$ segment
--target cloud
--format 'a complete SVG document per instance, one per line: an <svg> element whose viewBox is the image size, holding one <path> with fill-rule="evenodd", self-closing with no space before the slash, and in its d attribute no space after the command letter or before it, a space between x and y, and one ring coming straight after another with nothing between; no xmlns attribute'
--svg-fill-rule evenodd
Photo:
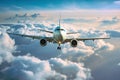
<svg viewBox="0 0 120 80"><path fill-rule="evenodd" d="M99 54L97 55L103 54L99 51L106 50L110 51L114 49L114 46L111 44L102 40L95 41L94 43L91 41L82 42L78 42L78 47L74 48L71 47L69 43L62 45L62 52L57 51L56 48L59 45L48 43L48 45L44 47L41 47L39 44L39 40L34 40L27 38L17 36L13 35L10 35L11 38L15 39L15 43L14 43L17 47L14 53L14 57L12 54L14 52L11 52L11 54L14 58L11 60L9 64L2 68L2 74L4 75L3 78L8 79L15 79L22 80L20 79L31 80L36 80L40 79L45 80L43 79L54 80L77 80L81 79L82 80L86 80L91 78L91 70L87 68L85 68L82 62L86 57L91 55L94 54ZM52 36L53 35L43 33L36 30L41 28L46 30L48 29L52 30L53 25L46 23L48 22L44 22L40 24L19 24L11 24L5 25L7 24L0 24L5 27L1 27L1 30L3 30L3 28L8 29L14 33L26 34L31 35ZM105 32L94 29L88 29L82 30L80 27L75 27L74 30L67 25L67 26L64 27L66 28L70 31L76 31L76 28L77 28L80 33L80 34L73 35L75 37L84 37L82 38L89 37L108 37L108 34ZM5 78L7 74L8 78ZM72 37L72 35L71 35L68 37ZM26 16L28 15L23 15ZM15 74L18 73L20 74Z"/></svg>
<svg viewBox="0 0 120 80"><path fill-rule="evenodd" d="M56 79L61 80L65 80L65 76L61 74L57 73L54 71L52 71L50 65L48 61L42 61L39 59L34 57L28 56L19 56L15 58L11 64L12 65L8 68L4 70L3 69L3 73L7 76L7 79L15 79L19 80L23 79L28 80L51 80L52 77L53 79L54 80L58 80Z"/></svg>
<svg viewBox="0 0 120 80"><path fill-rule="evenodd" d="M79 10L81 11L77 11L74 13L70 11L61 11L61 26L63 26L67 29L72 28L74 30L79 29L77 30L83 29L81 30L85 29L86 30L91 29L104 31L107 30L112 30L110 29L120 31L119 27L120 23L119 23L120 21L119 10L101 10L99 11L95 10L89 11L91 10L84 10L86 11ZM50 28L54 28L53 27L58 25L57 22L58 24L59 15L58 17L59 11L40 11L42 12L36 11L37 12L33 11L24 12L20 11L22 12L12 12L8 14L10 15L6 14L0 14L1 15L1 19L0 22L3 23L25 23L30 24L28 23L36 24L40 24L44 26L45 24L48 25L44 27L46 27L50 26Z"/></svg>
<svg viewBox="0 0 120 80"><path fill-rule="evenodd" d="M21 14L17 13L19 14L16 14L13 16L5 19L8 21L14 21L18 23L26 23L30 21L28 20L37 19L35 18L39 18L43 17L39 14L41 13L34 13L30 14L32 13L27 13Z"/></svg>
<svg viewBox="0 0 120 80"><path fill-rule="evenodd" d="M10 79L15 79L19 80L23 79L28 80L71 80L69 79L74 80L74 79L77 80L78 78L82 80L90 79L91 77L90 70L86 68L84 68L82 64L78 63L74 63L69 61L65 61L59 58L53 58L49 60L41 60L37 58L30 56L19 56L15 58L11 64L11 66L9 68L5 69L2 70L5 76L6 75L7 75L7 79L5 80Z"/></svg>
<svg viewBox="0 0 120 80"><path fill-rule="evenodd" d="M75 23L73 22L85 23L87 22L88 23L94 22L94 19L85 19L81 18L77 19L73 18L65 18L67 19L62 19L64 23Z"/></svg>
<svg viewBox="0 0 120 80"><path fill-rule="evenodd" d="M26 55L22 56L13 56L12 54L15 48L14 44L15 44L13 40L5 33L5 34L0 36L0 50L2 53L2 49L4 53L1 54L6 56L2 56L2 60L4 60L1 62L5 62L5 61L9 62L10 65L7 65L1 68L0 70L1 70L0 74L1 74L4 76L0 77L0 79L4 79L7 80L11 79L15 80L15 79L19 80L23 79L28 80L62 80L79 79L77 78L85 80L88 79L92 78L91 77L91 73L89 69L85 68L84 68L83 64L79 63L72 62L63 60L59 58L52 58L48 60L40 60L40 59L33 56ZM2 66L1 64L0 66ZM62 66L59 66L60 65Z"/></svg>
<svg viewBox="0 0 120 80"><path fill-rule="evenodd" d="M15 43L14 40L13 40L8 36L9 35L5 33L1 33L0 36L0 64L2 64L4 62L11 62L13 60L14 56L12 54L15 49L15 45L14 47Z"/></svg>
<svg viewBox="0 0 120 80"><path fill-rule="evenodd" d="M96 51L109 50L110 50L110 51L114 49L114 46L111 44L107 42L105 42L102 40L97 40L99 41L95 41L95 45L96 43L95 47Z"/></svg>
<svg viewBox="0 0 120 80"><path fill-rule="evenodd" d="M32 18L36 18L40 16L40 14L39 13L35 13L31 15Z"/></svg>
<svg viewBox="0 0 120 80"><path fill-rule="evenodd" d="M8 62L9 62L7 66L6 64L4 67L2 63L1 67L2 65L3 67L0 70L1 70L0 74L4 75L0 77L0 79L6 79L4 80L14 79L12 80L16 79L19 80L23 79L28 80L68 80L72 79L73 80L80 79L84 80L92 78L91 77L91 72L87 67L86 69L82 63L77 63L69 61L63 60L65 59L57 58L53 58L45 60L41 60L35 56L35 54L41 52L42 48L41 50L35 50L32 52L29 50L34 46L39 46L38 42L36 40L32 42L30 40L29 44L31 45L26 44L28 43L22 44L16 44L17 47L16 52L18 51L17 49L21 47L21 48L23 47L23 52L28 50L28 51L32 56L27 55L27 53L25 53L22 55L16 55L16 53L15 52L14 57L12 54L14 50L13 48L15 47L14 44L16 43L8 36L9 35L5 33L6 35L5 35L6 37L1 38L6 40L1 40L1 43L0 47L2 47L6 45L8 47L5 47L3 51L6 51L10 49L11 52L9 54L10 59L9 60L8 56L3 57L2 56L3 60L7 58ZM19 30L18 33L22 31L24 32L25 28L25 26L28 28L29 31L31 28L33 28L28 26L30 25L24 26L22 26L18 28L14 27L10 27L14 30ZM22 50L22 49L19 49L21 51L20 54L22 54ZM13 36L11 37L15 37L17 36ZM40 49L39 47L36 49ZM10 45L7 44L8 42ZM29 32L28 30L27 34ZM38 54L36 55L37 57L38 55ZM48 55L49 54L45 55L48 56ZM6 62L4 61L3 61L1 62ZM21 37L17 38L18 39ZM7 28L6 26L5 28ZM9 39L10 38L10 42ZM4 45L3 43L5 43ZM52 47L51 49L53 49ZM41 54L43 54L42 52ZM44 57L43 59L45 59ZM26 41L26 38L25 39ZM28 40L29 42L29 39ZM9 41L6 41L7 40ZM52 52L51 53L52 55ZM56 52L55 53L56 55ZM50 56L51 58L51 55ZM59 66L60 65L62 66Z"/></svg>
<svg viewBox="0 0 120 80"><path fill-rule="evenodd" d="M64 46L62 50L63 51L63 55L61 55L61 57L66 59L66 58L72 61L78 62L83 59L87 57L88 56L89 56L93 54L100 54L98 55L102 54L97 52L104 50L110 51L114 49L114 45L110 44L111 43L106 42L103 40L97 40L93 41L89 40L84 42L78 41L78 46L74 48L70 46L70 43L64 44ZM108 37L108 34L106 32L96 31L90 31L92 30L88 31L82 31L81 29L80 34L82 35L74 35L74 37L79 37L84 38L88 37L90 38L93 37L91 38L96 37Z"/></svg>
<svg viewBox="0 0 120 80"><path fill-rule="evenodd" d="M56 71L61 73L67 76L67 80L71 80L69 79L73 80L78 78L82 80L90 79L91 77L90 70L86 68L83 68L83 64L79 63L72 62L68 61L63 61L62 59L58 58L51 58L53 59L49 59L51 60L49 61L51 65L52 63L52 69L53 67ZM87 75L88 74L90 75Z"/></svg>
<svg viewBox="0 0 120 80"><path fill-rule="evenodd" d="M36 18L40 16L40 14L39 13L35 13L31 14L26 13L22 15L18 14L14 15L16 16L10 17L11 19L14 18L12 19L17 18Z"/></svg>
<svg viewBox="0 0 120 80"><path fill-rule="evenodd" d="M70 45L70 43L67 43L63 45L63 49L62 50L64 54L60 56L62 56L62 58L66 58L70 59L69 58L73 61L78 61L82 58L86 57L87 56L91 56L89 55L94 54L94 50L98 51L103 50L113 50L114 48L114 46L113 45L102 40L97 40L99 41L95 41L95 43L92 41L86 41L85 43L83 42L78 42L78 46L76 48L72 48ZM57 56L58 54L55 53L59 53L55 50L54 49L56 48L54 47L58 47L56 45L53 47L50 46L53 45L48 43L48 46L44 47L50 49L50 52L44 51L44 48L40 47L38 40L33 41L29 41L31 40L29 39L24 38L24 40L21 39L21 37L15 38L17 36L12 36L14 37L17 42L15 43L20 42L21 42L22 45L16 44L18 45L17 49L19 52L20 50L22 54L25 53L31 53L29 54L36 56L37 58L39 54L39 58L41 58L40 56L41 54L43 58L43 56L47 56L46 59L48 59L48 58ZM41 24L37 25L33 25L32 26L28 24L26 25L25 23L23 26L19 28L14 31L15 33L22 33L26 34L31 35L51 36L53 35L47 34L42 33L38 31L37 31L37 27L38 28L38 29L42 27L43 28L47 29L48 25L46 27L44 24L40 25ZM105 32L91 30L83 31L85 30L80 30L80 35L74 35L74 37L81 37L83 38L90 37L94 38L92 37L108 37L108 34ZM44 55L41 53L38 52L42 52L41 51L48 54ZM22 40L23 41L23 45L22 42L19 40ZM53 49L54 53L52 53L51 49L52 51ZM33 29L34 29L34 30L35 31L30 31ZM27 46L26 43L27 43L29 42L29 43ZM37 47L34 47L32 46L36 46ZM71 37L71 36L72 35L68 36ZM49 55L50 53L51 55L51 56ZM34 26L38 26L36 27ZM17 32L15 32L16 30ZM34 28L36 28L36 29L35 29ZM32 50L31 48L32 47Z"/></svg>
<svg viewBox="0 0 120 80"><path fill-rule="evenodd" d="M110 20L105 20L101 21L101 26L111 25L118 24L116 23L120 22L120 19L116 18L118 17L114 17Z"/></svg>
<svg viewBox="0 0 120 80"><path fill-rule="evenodd" d="M112 31L109 30L105 32L108 33L109 33L111 37L114 37L119 38L120 36L120 32L118 31L110 30Z"/></svg>

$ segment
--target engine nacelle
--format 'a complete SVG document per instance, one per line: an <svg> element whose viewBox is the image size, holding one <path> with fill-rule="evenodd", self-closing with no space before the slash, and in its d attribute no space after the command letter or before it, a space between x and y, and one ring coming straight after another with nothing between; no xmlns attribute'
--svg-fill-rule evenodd
<svg viewBox="0 0 120 80"><path fill-rule="evenodd" d="M47 41L45 39L41 39L40 42L41 47L42 46L46 46L47 45Z"/></svg>
<svg viewBox="0 0 120 80"><path fill-rule="evenodd" d="M77 47L77 43L78 44L77 40L71 40L71 46L73 47Z"/></svg>

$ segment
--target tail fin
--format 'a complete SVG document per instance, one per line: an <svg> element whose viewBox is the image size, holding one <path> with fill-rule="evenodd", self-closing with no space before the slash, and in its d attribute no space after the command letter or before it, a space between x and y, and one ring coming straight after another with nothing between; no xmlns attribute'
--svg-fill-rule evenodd
<svg viewBox="0 0 120 80"><path fill-rule="evenodd" d="M60 14L59 22L59 26L60 28L60 24L61 16Z"/></svg>

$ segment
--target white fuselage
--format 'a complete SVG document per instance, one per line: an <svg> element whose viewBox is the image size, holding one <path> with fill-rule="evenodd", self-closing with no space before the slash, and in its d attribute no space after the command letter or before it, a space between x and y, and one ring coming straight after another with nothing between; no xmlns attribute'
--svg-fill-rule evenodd
<svg viewBox="0 0 120 80"><path fill-rule="evenodd" d="M59 26L57 27L56 27L53 33L53 35L55 42L58 42L56 43L61 44L65 41L66 37L66 31L62 28Z"/></svg>

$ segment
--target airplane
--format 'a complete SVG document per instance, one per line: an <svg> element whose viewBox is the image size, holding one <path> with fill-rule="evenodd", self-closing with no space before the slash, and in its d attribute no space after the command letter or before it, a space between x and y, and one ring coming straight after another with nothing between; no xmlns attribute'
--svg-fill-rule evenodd
<svg viewBox="0 0 120 80"><path fill-rule="evenodd" d="M9 34L16 35L24 37L28 37L33 39L37 39L40 40L40 45L42 46L46 46L48 41L49 42L57 43L58 45L57 49L60 50L61 50L61 46L60 45L65 43L70 42L71 46L73 47L77 47L78 43L78 41L79 41L94 40L92 41L96 40L101 39L110 39L110 37L103 38L105 37L101 38L79 38L81 37L77 38L67 38L67 35L71 34L75 34L80 32L75 32L67 33L65 29L61 27L60 22L60 18L59 20L59 25L53 30L55 31L51 31L39 29L41 31L42 31L53 34L53 36L51 37L47 37L39 36L31 35L21 34L6 32Z"/></svg>

